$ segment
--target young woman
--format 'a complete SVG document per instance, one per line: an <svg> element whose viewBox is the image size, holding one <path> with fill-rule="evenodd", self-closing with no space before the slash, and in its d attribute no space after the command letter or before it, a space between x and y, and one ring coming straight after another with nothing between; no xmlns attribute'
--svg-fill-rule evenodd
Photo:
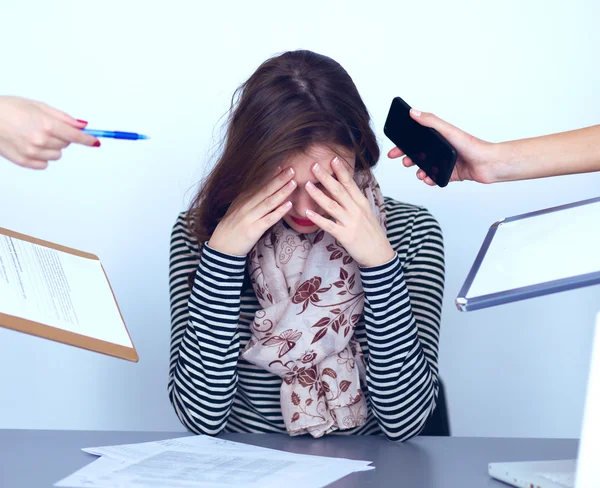
<svg viewBox="0 0 600 488"><path fill-rule="evenodd" d="M308 51L293 51L265 61L236 94L221 155L189 209L176 220L171 240L170 283L172 323L169 396L179 419L192 432L214 435L220 432L287 432L291 434L385 434L389 439L402 441L418 434L435 407L438 389L438 343L444 281L443 242L438 223L425 209L384 198L371 172L380 155L368 112L349 74L333 59Z"/></svg>

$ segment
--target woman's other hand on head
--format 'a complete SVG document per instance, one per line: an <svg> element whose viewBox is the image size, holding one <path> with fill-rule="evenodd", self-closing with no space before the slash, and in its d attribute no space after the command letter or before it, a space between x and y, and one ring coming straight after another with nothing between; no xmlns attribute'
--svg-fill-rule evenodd
<svg viewBox="0 0 600 488"><path fill-rule="evenodd" d="M72 143L98 147L100 143L96 138L81 131L88 123L76 119L43 103L18 97L0 96L0 155L18 165L34 169L45 169L50 161L54 161L60 159L65 148Z"/></svg>
<svg viewBox="0 0 600 488"><path fill-rule="evenodd" d="M329 174L322 166L316 163L312 166L312 170L319 182L326 191L326 193L309 181L306 185L306 189L314 200L332 219L326 218L313 211L308 210L306 216L322 229L333 236L359 265L365 267L372 267L387 263L394 257L395 253L377 218L373 212L367 199L360 190L354 180L347 164L340 157L335 157L330 164L334 175Z"/></svg>
<svg viewBox="0 0 600 488"><path fill-rule="evenodd" d="M450 124L431 113L420 112L411 108L411 117L420 124L434 129L447 139L456 150L458 155L454 169L450 179L451 182L468 180L483 183L493 183L497 180L498 167L501 162L497 157L494 144L479 139ZM411 167L416 164L398 148L395 147L388 152L388 157L392 159L403 157L402 164L406 167ZM435 183L422 169L418 169L416 174L418 179L430 186L435 186Z"/></svg>
<svg viewBox="0 0 600 488"><path fill-rule="evenodd" d="M230 255L243 256L249 253L252 248L267 230L282 219L285 214L291 209L292 205L288 198L295 189L297 185L293 178L295 173L293 168L287 168L277 174L274 179L264 186L256 193L252 195L241 195L237 200L233 202L226 214L217 226L208 243L209 248Z"/></svg>

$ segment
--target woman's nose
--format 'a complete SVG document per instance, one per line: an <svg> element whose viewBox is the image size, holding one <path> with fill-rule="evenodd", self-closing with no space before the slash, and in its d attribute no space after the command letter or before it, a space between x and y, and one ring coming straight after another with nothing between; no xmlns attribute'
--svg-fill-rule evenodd
<svg viewBox="0 0 600 488"><path fill-rule="evenodd" d="M306 210L310 210L314 212L320 213L318 205L310 196L304 188L298 188L297 195L294 195L292 202L294 211L298 216L302 217L306 217Z"/></svg>

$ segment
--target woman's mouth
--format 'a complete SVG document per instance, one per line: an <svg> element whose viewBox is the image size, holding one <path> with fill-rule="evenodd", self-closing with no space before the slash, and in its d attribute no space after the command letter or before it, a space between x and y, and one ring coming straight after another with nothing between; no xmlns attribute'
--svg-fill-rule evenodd
<svg viewBox="0 0 600 488"><path fill-rule="evenodd" d="M298 218L296 217L290 216L291 218L297 225L307 227L311 227L315 225L311 220Z"/></svg>

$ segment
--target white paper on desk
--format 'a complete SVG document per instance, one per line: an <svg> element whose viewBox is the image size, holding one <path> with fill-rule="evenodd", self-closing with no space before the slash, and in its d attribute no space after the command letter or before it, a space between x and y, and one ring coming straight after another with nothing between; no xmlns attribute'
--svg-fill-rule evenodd
<svg viewBox="0 0 600 488"><path fill-rule="evenodd" d="M55 486L62 487L71 486L82 487L100 487L105 485L101 484L106 481L105 476L121 469L127 466L127 462L109 458L101 457L90 463L73 474L55 484Z"/></svg>
<svg viewBox="0 0 600 488"><path fill-rule="evenodd" d="M370 465L371 461L359 461L342 458L331 458L320 456L292 453L228 440L204 435L195 435L142 443L84 448L81 450L87 453L122 461L133 461L167 449L190 449L195 450L199 448L204 449L219 450L220 452L229 451L272 453L279 455L287 455L296 458L304 457L310 459L333 459L337 461L347 461L354 464L361 463L367 469L375 469Z"/></svg>
<svg viewBox="0 0 600 488"><path fill-rule="evenodd" d="M162 450L166 447L173 448L184 448L211 447L220 449L237 450L241 450L245 452L254 452L258 451L267 452L282 452L276 450L227 440L203 435L194 435L182 437L142 443L84 448L82 450L90 454L108 457L112 459L129 461L138 459Z"/></svg>
<svg viewBox="0 0 600 488"><path fill-rule="evenodd" d="M131 348L132 344L120 314L101 263L97 260L75 255L4 235L0 235L0 312L89 337Z"/></svg>
<svg viewBox="0 0 600 488"><path fill-rule="evenodd" d="M60 487L71 487L112 488L168 486L174 488L221 488L231 486L242 488L273 488L286 485L291 480L307 488L324 486L346 475L367 469L366 462L332 458L300 456L279 452L243 452L238 450L196 449L183 447L175 450L167 448L143 458L133 461L121 461L104 457L107 469L104 473L95 468L86 467L56 484Z"/></svg>

